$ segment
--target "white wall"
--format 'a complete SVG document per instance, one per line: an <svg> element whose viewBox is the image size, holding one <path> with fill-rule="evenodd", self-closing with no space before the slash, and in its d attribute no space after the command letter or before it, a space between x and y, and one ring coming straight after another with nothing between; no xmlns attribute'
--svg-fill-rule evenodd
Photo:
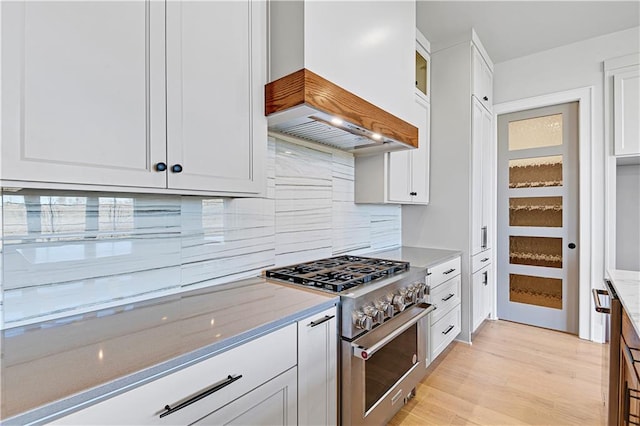
<svg viewBox="0 0 640 426"><path fill-rule="evenodd" d="M593 99L591 162L591 223L586 225L591 229L591 247L582 247L591 251L590 279L593 286L600 287L604 273L605 239L605 161L609 151L605 145L604 124L604 80L603 61L612 58L640 51L640 26L630 29L590 39L520 58L496 64L494 70L494 103L496 104L586 87L592 87ZM594 330L591 338L596 338L600 330Z"/></svg>
<svg viewBox="0 0 640 426"><path fill-rule="evenodd" d="M640 165L635 164L633 165L618 165L616 173L616 268L619 269L640 271Z"/></svg>

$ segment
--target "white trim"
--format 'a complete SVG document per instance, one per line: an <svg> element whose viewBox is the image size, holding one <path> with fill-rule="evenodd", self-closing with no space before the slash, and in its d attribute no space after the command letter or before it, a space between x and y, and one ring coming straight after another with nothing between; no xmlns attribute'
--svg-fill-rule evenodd
<svg viewBox="0 0 640 426"><path fill-rule="evenodd" d="M497 116L503 114L529 109L576 101L579 102L579 196L579 302L578 306L579 338L603 342L603 329L602 318L592 315L591 296L591 289L595 288L594 283L599 282L599 278L594 277L597 256L602 256L596 252L591 242L594 226L592 211L596 210L592 198L592 190L594 183L592 178L593 160L593 128L594 124L593 109L594 86L581 88L523 99L493 105L494 121L494 146L497 146ZM494 169L494 183L498 177ZM496 223L496 211L492 221ZM494 309L497 304L494 300Z"/></svg>

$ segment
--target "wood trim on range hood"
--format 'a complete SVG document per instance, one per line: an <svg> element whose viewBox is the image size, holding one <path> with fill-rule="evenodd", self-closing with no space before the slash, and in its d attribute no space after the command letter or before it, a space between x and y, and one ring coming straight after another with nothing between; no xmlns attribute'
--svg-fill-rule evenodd
<svg viewBox="0 0 640 426"><path fill-rule="evenodd" d="M358 155L409 149L418 147L418 129L409 123L387 112L306 69L302 69L265 85L265 114L268 118L270 131L336 147ZM331 124L332 118L339 118L343 124ZM376 140L375 132L381 137Z"/></svg>

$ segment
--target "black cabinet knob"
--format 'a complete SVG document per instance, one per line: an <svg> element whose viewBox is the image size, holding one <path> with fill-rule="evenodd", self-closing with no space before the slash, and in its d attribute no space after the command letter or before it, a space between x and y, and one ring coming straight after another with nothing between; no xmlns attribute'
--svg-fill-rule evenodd
<svg viewBox="0 0 640 426"><path fill-rule="evenodd" d="M166 170L167 169L167 165L165 163L161 162L160 162L155 165L155 170L159 172L162 172Z"/></svg>
<svg viewBox="0 0 640 426"><path fill-rule="evenodd" d="M410 195L413 196L417 196L417 192L410 192Z"/></svg>
<svg viewBox="0 0 640 426"><path fill-rule="evenodd" d="M176 164L171 167L171 171L174 173L178 173L182 172L183 169L181 165L180 164Z"/></svg>
<svg viewBox="0 0 640 426"><path fill-rule="evenodd" d="M483 99L484 101L488 101L490 99L486 96L484 96Z"/></svg>
<svg viewBox="0 0 640 426"><path fill-rule="evenodd" d="M576 248L576 244L574 243L569 243L568 246L569 249L574 249Z"/></svg>

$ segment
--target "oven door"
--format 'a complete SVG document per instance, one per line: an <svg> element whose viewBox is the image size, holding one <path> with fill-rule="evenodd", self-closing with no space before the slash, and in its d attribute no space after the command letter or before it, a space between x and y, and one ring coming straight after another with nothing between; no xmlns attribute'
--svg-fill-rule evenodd
<svg viewBox="0 0 640 426"><path fill-rule="evenodd" d="M342 375L342 425L378 425L385 424L414 394L414 388L424 376L425 369L426 349L427 315L436 308L429 304L421 303L409 308L353 342L343 340L342 345L343 370Z"/></svg>

